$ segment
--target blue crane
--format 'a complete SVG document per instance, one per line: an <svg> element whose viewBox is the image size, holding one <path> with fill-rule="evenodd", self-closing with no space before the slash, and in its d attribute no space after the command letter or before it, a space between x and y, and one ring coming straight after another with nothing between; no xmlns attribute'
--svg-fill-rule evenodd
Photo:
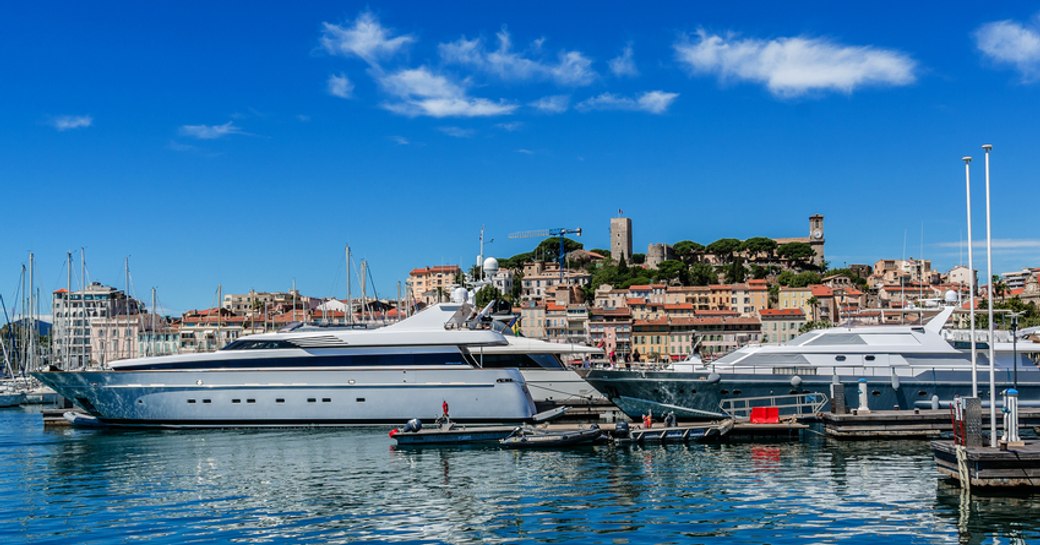
<svg viewBox="0 0 1040 545"><path fill-rule="evenodd" d="M559 266L559 271L561 284L563 284L566 254L564 240L565 235L572 234L580 237L583 229L579 228L559 228L535 230L515 232L508 235L509 239L542 238L556 236L559 240L559 247L557 259Z"/></svg>

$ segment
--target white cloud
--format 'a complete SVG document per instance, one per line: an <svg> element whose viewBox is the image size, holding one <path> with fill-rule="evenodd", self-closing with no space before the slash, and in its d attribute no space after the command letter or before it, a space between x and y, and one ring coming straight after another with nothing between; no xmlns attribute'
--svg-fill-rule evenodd
<svg viewBox="0 0 1040 545"><path fill-rule="evenodd" d="M631 44L628 44L623 50L621 55L610 60L608 64L611 71L616 77L633 77L638 75L638 71L634 62L634 52Z"/></svg>
<svg viewBox="0 0 1040 545"><path fill-rule="evenodd" d="M66 115L54 117L50 121L50 125L57 130L61 132L79 128L86 128L91 126L93 121L92 117L88 115Z"/></svg>
<svg viewBox="0 0 1040 545"><path fill-rule="evenodd" d="M453 126L445 126L443 127L438 127L439 131L449 136L457 138L470 138L476 134L476 130Z"/></svg>
<svg viewBox="0 0 1040 545"><path fill-rule="evenodd" d="M533 155L534 151L529 149L523 148L519 148L514 151L518 153L526 155Z"/></svg>
<svg viewBox="0 0 1040 545"><path fill-rule="evenodd" d="M346 99L352 98L354 87L353 83L343 74L334 74L329 77L327 84L328 93L333 96Z"/></svg>
<svg viewBox="0 0 1040 545"><path fill-rule="evenodd" d="M550 80L562 85L571 86L581 86L591 84L596 78L596 72L591 68L592 61L579 51L561 51L554 62L548 62L513 51L510 36L506 29L497 33L498 47L494 50L488 50L481 39L469 40L463 37L453 43L441 43L438 47L441 58L445 63L471 67L493 75L505 81ZM532 44L532 51L537 52L541 49L542 43L540 39Z"/></svg>
<svg viewBox="0 0 1040 545"><path fill-rule="evenodd" d="M399 135L394 135L389 137L391 141L399 145L407 145L411 142L406 138Z"/></svg>
<svg viewBox="0 0 1040 545"><path fill-rule="evenodd" d="M544 113L563 113L569 108L569 96L565 95L555 95L543 97L531 103L530 106Z"/></svg>
<svg viewBox="0 0 1040 545"><path fill-rule="evenodd" d="M908 85L915 81L915 62L904 53L868 46L846 46L817 38L791 37L768 40L742 39L709 34L701 29L693 42L688 38L674 45L678 60L694 73L715 75L721 80L742 80L764 84L774 96L793 97L816 91L837 91L849 93L860 87L869 85L888 86Z"/></svg>
<svg viewBox="0 0 1040 545"><path fill-rule="evenodd" d="M611 93L605 93L581 102L575 106L579 111L604 110L616 110L641 111L656 114L664 113L679 95L677 94L656 90L643 93L637 98L619 96Z"/></svg>
<svg viewBox="0 0 1040 545"><path fill-rule="evenodd" d="M1012 66L1021 74L1023 81L1028 82L1036 81L1040 76L1040 28L1035 21L1031 27L1009 20L986 23L975 31L976 45L983 54L995 62Z"/></svg>
<svg viewBox="0 0 1040 545"><path fill-rule="evenodd" d="M323 23L323 32L319 42L327 52L334 55L349 56L357 56L372 65L377 65L383 59L391 57L404 47L416 40L410 35L392 36L390 31L381 25L377 18L369 11L364 11L358 15L352 26Z"/></svg>
<svg viewBox="0 0 1040 545"><path fill-rule="evenodd" d="M234 134L248 134L230 121L221 125L184 125L180 127L179 132L181 135L204 140L211 140Z"/></svg>
<svg viewBox="0 0 1040 545"><path fill-rule="evenodd" d="M387 74L381 73L377 74L377 81L387 93L394 96L398 101L383 104L385 108L398 114L410 116L451 117L479 117L505 115L513 112L517 106L508 102L469 97L463 86L450 80L446 77L432 72L425 67L406 69Z"/></svg>
<svg viewBox="0 0 1040 545"><path fill-rule="evenodd" d="M516 121L511 122L499 123L494 126L498 128L508 132L515 132L521 129L524 125L522 122Z"/></svg>

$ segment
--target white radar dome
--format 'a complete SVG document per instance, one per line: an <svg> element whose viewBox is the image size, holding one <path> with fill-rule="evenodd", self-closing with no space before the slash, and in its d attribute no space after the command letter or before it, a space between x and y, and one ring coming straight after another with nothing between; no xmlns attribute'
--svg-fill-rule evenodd
<svg viewBox="0 0 1040 545"><path fill-rule="evenodd" d="M452 291L451 298L452 302L459 304L462 304L466 302L468 298L468 290L463 287L457 287Z"/></svg>
<svg viewBox="0 0 1040 545"><path fill-rule="evenodd" d="M498 272L500 267L497 259L493 257L489 257L484 260L482 267L485 274L489 276L493 276Z"/></svg>
<svg viewBox="0 0 1040 545"><path fill-rule="evenodd" d="M958 302L958 295L956 291L952 290L947 290L944 296L945 302L950 304Z"/></svg>

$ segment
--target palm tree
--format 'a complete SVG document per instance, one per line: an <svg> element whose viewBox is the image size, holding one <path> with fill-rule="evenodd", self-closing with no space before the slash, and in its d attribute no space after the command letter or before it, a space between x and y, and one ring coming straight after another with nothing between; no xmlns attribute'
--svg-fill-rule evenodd
<svg viewBox="0 0 1040 545"><path fill-rule="evenodd" d="M817 321L817 311L819 300L815 296L811 296L806 302L810 306L812 313L812 320L813 322Z"/></svg>

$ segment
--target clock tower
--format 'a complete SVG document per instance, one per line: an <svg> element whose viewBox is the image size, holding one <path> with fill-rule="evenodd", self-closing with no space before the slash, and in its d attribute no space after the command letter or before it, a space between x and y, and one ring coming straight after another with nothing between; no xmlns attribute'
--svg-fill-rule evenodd
<svg viewBox="0 0 1040 545"><path fill-rule="evenodd" d="M818 267L822 267L824 263L824 217L818 213L809 217L809 235L808 240L815 252L814 262Z"/></svg>

